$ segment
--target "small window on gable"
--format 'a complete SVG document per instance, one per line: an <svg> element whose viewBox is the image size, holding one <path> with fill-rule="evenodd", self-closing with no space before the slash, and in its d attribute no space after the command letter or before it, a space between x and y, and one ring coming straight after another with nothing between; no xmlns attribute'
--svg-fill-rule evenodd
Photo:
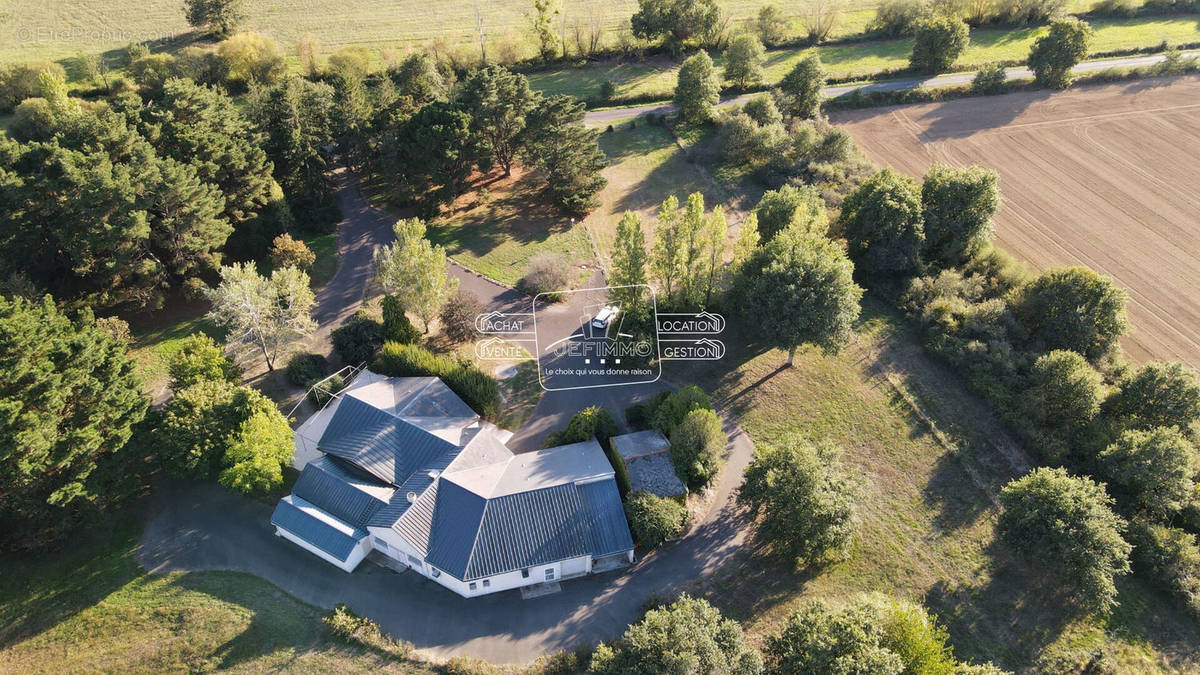
<svg viewBox="0 0 1200 675"><path fill-rule="evenodd" d="M470 582L469 585L469 590L474 592L477 588L477 584L474 582Z"/></svg>
<svg viewBox="0 0 1200 675"><path fill-rule="evenodd" d="M490 587L490 580L486 579L482 580L482 585L485 589L486 588Z"/></svg>
<svg viewBox="0 0 1200 675"><path fill-rule="evenodd" d="M521 574L522 578L528 578L530 574L530 572L528 568L526 568L521 570Z"/></svg>
<svg viewBox="0 0 1200 675"><path fill-rule="evenodd" d="M554 568L545 568L545 578L547 581L554 580L555 576L555 572Z"/></svg>
<svg viewBox="0 0 1200 675"><path fill-rule="evenodd" d="M382 551L388 551L389 548L387 543L382 539L378 537L375 537L374 540L376 547Z"/></svg>
<svg viewBox="0 0 1200 675"><path fill-rule="evenodd" d="M431 567L431 576L434 578L440 577L441 573L438 569L434 568Z"/></svg>

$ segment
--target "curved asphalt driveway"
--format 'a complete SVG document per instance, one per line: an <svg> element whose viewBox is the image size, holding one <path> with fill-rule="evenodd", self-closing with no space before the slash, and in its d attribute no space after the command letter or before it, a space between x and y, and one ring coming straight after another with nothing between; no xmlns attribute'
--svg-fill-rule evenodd
<svg viewBox="0 0 1200 675"><path fill-rule="evenodd" d="M467 600L413 572L396 573L366 562L349 575L274 535L269 519L272 506L238 496L212 484L169 483L156 496L156 513L147 526L137 551L138 561L151 572L226 570L247 572L268 580L303 601L328 609L340 601L378 622L384 630L435 658L465 655L499 663L525 664L545 653L615 637L637 618L648 595L678 592L701 582L715 570L736 563L746 524L732 497L754 448L744 431L725 421L730 438L727 463L720 476L710 511L683 537L640 560L630 569L565 581L559 593L526 601L514 590ZM318 293L317 319L323 325L317 339L327 340L329 331L357 309L367 289L373 248L390 241L393 218L366 202L347 170L338 172L338 198L345 218L340 233L341 264L335 277ZM546 392L529 420L508 443L516 453L537 449L548 432L564 426L571 415L588 405L604 405L621 421L624 408L667 386L660 384ZM452 273L490 308L509 310L527 305L529 298L456 265Z"/></svg>

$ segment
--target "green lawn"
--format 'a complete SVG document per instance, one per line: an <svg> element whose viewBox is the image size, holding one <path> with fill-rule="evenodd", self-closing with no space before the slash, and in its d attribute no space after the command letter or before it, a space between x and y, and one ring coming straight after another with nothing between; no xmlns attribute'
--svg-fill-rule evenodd
<svg viewBox="0 0 1200 675"><path fill-rule="evenodd" d="M734 321L726 342L732 350L723 362L675 369L667 376L705 387L759 444L791 431L812 439L832 439L844 449L843 463L858 476L866 494L859 510L861 521L849 560L818 570L795 570L762 552L731 562L704 592L759 636L773 632L802 598L818 597L839 601L872 590L923 601L947 626L959 656L1019 670L1054 660L1065 666L1049 672L1076 672L1098 653L1108 654L1119 672L1153 672L1160 669L1188 670L1200 667L1200 627L1168 598L1137 579L1121 583L1121 608L1106 622L1070 615L1036 569L1012 560L1004 546L994 542L997 508L993 500L999 488L1017 472L989 442L1002 432L985 408L966 392L955 374L930 361L920 348L913 330L896 314L869 300L854 344L833 356L809 349L798 354L796 368L781 369L786 356L779 350L745 352ZM915 414L913 404L932 420L932 427Z"/></svg>
<svg viewBox="0 0 1200 675"><path fill-rule="evenodd" d="M316 256L315 262L309 272L311 284L314 288L319 288L329 281L335 274L338 267L337 233L303 234L300 237Z"/></svg>
<svg viewBox="0 0 1200 675"><path fill-rule="evenodd" d="M457 201L449 212L430 223L426 236L434 243L443 246L451 257L470 269L512 286L523 276L530 258L541 252L559 253L579 264L585 264L593 258L585 230L575 219L563 215L547 202L536 179L485 181L491 194L487 201L480 201L477 192L473 191Z"/></svg>
<svg viewBox="0 0 1200 675"><path fill-rule="evenodd" d="M683 203L691 192L703 192L708 207L724 204L731 222L740 219L736 212L746 209L745 198L732 195L708 177L704 170L691 163L670 132L663 126L650 124L645 120L631 120L615 125L613 131L602 133L599 142L609 159L609 165L603 172L609 183L600 194L601 205L583 221L606 263L614 238L617 223L627 210L640 214L648 243L652 242L655 216L662 201L672 193Z"/></svg>
<svg viewBox="0 0 1200 675"><path fill-rule="evenodd" d="M167 367L171 359L181 347L183 339L194 333L205 333L219 340L223 337L223 331L204 316L208 308L206 303L187 303L177 302L160 311L128 317L133 338L130 353L137 362L147 391L153 396L167 385L168 378Z"/></svg>
<svg viewBox="0 0 1200 675"><path fill-rule="evenodd" d="M581 68L564 68L529 74L531 86L548 93L568 94L583 98L596 97L603 81L608 80L616 84L618 96L656 96L664 100L672 96L678 64L664 57L636 63L611 64L596 62ZM1091 22L1096 32L1091 51L1098 53L1130 48L1155 46L1165 41L1172 44L1200 42L1200 20L1195 16L1180 16L1098 20ZM831 77L867 79L881 72L906 68L912 47L912 39L903 39L822 46L817 49ZM971 44L959 61L962 65L976 66L991 62L1021 60L1026 58L1034 40L1047 30L1044 26L1012 29L983 29L972 31ZM783 49L768 52L764 69L767 82L777 82L803 57L807 49ZM717 56L714 61L718 68L723 67L723 58Z"/></svg>
<svg viewBox="0 0 1200 675"><path fill-rule="evenodd" d="M431 673L435 671L424 664L402 661L368 648L341 643L324 628L319 609L300 602L269 583L244 573L215 572L157 575L147 574L133 558L142 524L127 518L115 526L103 527L82 534L63 551L0 560L0 672L143 672L235 670L243 671Z"/></svg>

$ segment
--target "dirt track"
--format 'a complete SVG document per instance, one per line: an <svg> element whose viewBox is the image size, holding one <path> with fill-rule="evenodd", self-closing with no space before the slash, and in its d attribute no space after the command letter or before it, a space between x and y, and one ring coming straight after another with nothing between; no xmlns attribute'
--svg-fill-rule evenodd
<svg viewBox="0 0 1200 675"><path fill-rule="evenodd" d="M997 218L998 243L1039 270L1055 266L1082 264L1115 278L1130 294L1129 314L1135 331L1122 344L1134 360L1181 360L1200 369L1200 77L1190 76L1097 86L1062 93L1034 92L930 104L847 112L834 116L833 122L844 124L872 160L919 177L934 160L957 165L982 164L1000 172L1004 204Z"/></svg>

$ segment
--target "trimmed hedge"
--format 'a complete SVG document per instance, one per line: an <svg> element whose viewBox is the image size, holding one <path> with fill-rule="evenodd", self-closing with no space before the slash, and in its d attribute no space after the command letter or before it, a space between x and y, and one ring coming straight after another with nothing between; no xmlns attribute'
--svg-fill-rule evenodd
<svg viewBox="0 0 1200 675"><path fill-rule="evenodd" d="M473 409L484 418L495 419L499 411L501 399L498 382L493 378L472 365L462 363L455 359L434 354L419 346L386 341L380 351L372 369L383 375L400 377L423 376L438 377Z"/></svg>
<svg viewBox="0 0 1200 675"><path fill-rule="evenodd" d="M618 433L618 428L615 421L607 410L598 406L592 406L582 410L573 416L565 429L551 433L542 444L546 448L586 441L593 438L597 439L602 446L607 446L610 438Z"/></svg>

